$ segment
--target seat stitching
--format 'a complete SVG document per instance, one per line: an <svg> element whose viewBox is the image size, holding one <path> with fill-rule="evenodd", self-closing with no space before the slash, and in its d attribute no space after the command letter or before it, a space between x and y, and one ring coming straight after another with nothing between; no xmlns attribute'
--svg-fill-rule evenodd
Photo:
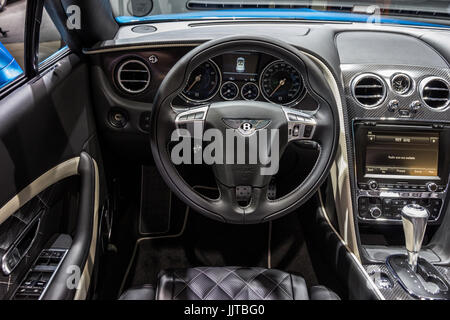
<svg viewBox="0 0 450 320"><path fill-rule="evenodd" d="M173 277L175 278L176 275L176 277L184 282L184 287L178 292L176 296L173 296L175 300L185 289L189 287L190 290L200 299L202 299L200 295L193 290L190 286L191 283L204 273L199 269L197 268L193 268L198 272L199 272L196 276L188 281L187 281L177 274L175 270L173 272ZM174 278L173 281L173 286L175 286L175 280ZM212 268L207 268L209 269L205 269L205 271L206 271Z"/></svg>
<svg viewBox="0 0 450 320"><path fill-rule="evenodd" d="M203 299L205 299L206 301L207 298L212 292L216 287L218 287L227 295L232 299L234 298L220 285L225 278L226 278L233 273L235 272L227 269L224 269L228 271L228 273L218 281L216 282L216 281L212 279L206 274L204 275L207 277L211 280L215 282L217 283L209 290L207 294L206 293Z"/></svg>
<svg viewBox="0 0 450 320"><path fill-rule="evenodd" d="M258 274L257 274L252 278L248 281L245 280L237 274L235 273L237 277L241 279L243 281L244 285L243 288L234 296L236 297L240 295L246 287L257 295L262 300L266 300L265 297L263 297L257 292L252 288L249 286L250 282L251 282L263 272L263 270L260 270ZM234 298L233 300L235 300Z"/></svg>
<svg viewBox="0 0 450 320"><path fill-rule="evenodd" d="M204 300L210 296L215 288L219 288L228 296L233 300L234 300L247 288L252 292L257 295L260 299L265 300L278 288L287 295L290 299L295 299L293 288L293 283L292 276L288 273L281 281L277 282L273 279L267 276L264 272L268 270L259 270L259 272L247 281L245 280L236 272L242 269L231 269L224 267L224 269L229 272L218 281L211 278L211 277L206 273L213 268L193 268L199 273L188 281L187 281L177 274L175 270L172 273L173 280L172 287L172 295L174 299L178 297L184 290L189 289L193 293L200 299ZM260 275L261 275L275 285L269 293L264 297L259 294L255 289L251 287L251 283ZM203 275L216 284L203 296L193 290L191 286L199 276ZM234 297L222 286L222 282L231 275L233 274L242 281L243 287ZM289 294L284 288L280 286L288 277L290 277L290 279L292 290L292 294ZM175 291L175 277L180 280L184 282L184 286L174 297Z"/></svg>
<svg viewBox="0 0 450 320"><path fill-rule="evenodd" d="M284 288L280 286L286 279L288 276L288 275L283 278L279 283L275 283L274 281L263 274L263 276L270 280L271 281L275 284L274 288L265 296L267 296L271 295L276 289L278 289L285 293L287 297L291 299L292 297L292 295L287 292Z"/></svg>
<svg viewBox="0 0 450 320"><path fill-rule="evenodd" d="M268 293L270 294L277 288L278 288L284 292L288 297L291 297L291 293L290 295L285 289L280 286L281 283L284 282L289 275L290 274L285 275L285 277L279 282L278 283L273 280L273 279L268 277L263 273L260 274L263 276L274 284L277 285Z"/></svg>

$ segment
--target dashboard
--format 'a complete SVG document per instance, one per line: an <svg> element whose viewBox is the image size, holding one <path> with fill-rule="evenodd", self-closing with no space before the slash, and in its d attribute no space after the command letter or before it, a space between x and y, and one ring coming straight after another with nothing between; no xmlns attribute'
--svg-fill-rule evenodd
<svg viewBox="0 0 450 320"><path fill-rule="evenodd" d="M308 93L305 87L303 78L299 71L289 64L273 56L257 52L242 51L223 54L202 63L189 75L189 79L183 91L173 102L173 107L194 107L206 103L237 100L256 101L264 101L290 107L312 111L317 109L317 104ZM170 68L182 56L179 51L171 49L164 52L159 51L151 52L138 52L110 57L104 61L104 70L111 74L110 84L117 94L135 101L146 102L152 102L160 83Z"/></svg>
<svg viewBox="0 0 450 320"><path fill-rule="evenodd" d="M156 26L157 31L145 35L133 33L133 26L123 26L114 41L108 41L86 51L93 63L93 82L97 89L95 94L97 118L105 120L100 123L100 130L116 152L134 156L138 159L151 158L147 137L149 131L152 104L160 84L175 63L191 50L206 41L227 35L246 34L264 36L270 30L270 36L287 42L313 58L324 67L324 75L336 82L341 101L342 131L343 147L347 154L346 162L351 188L351 204L357 225L401 225L397 209L405 204L420 202L434 213L429 223L441 224L448 201L447 195L450 157L448 150L450 123L450 46L445 44L446 31L403 27L323 24L247 22L237 23L203 23L173 22ZM207 103L231 100L253 100L269 102L313 113L319 106L305 87L304 75L287 63L274 56L258 52L236 51L223 54L203 62L190 74L183 91L172 102L173 107L190 108Z"/></svg>

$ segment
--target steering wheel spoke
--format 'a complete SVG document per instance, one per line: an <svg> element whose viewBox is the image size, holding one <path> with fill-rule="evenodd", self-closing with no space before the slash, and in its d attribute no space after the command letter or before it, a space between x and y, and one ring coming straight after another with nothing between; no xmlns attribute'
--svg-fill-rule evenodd
<svg viewBox="0 0 450 320"><path fill-rule="evenodd" d="M189 109L189 110L178 113L175 118L175 124L177 129L184 129L179 131L179 136L185 136L187 133L190 137L194 137L198 134L203 134L205 121L208 113L209 105L203 106L196 108Z"/></svg>
<svg viewBox="0 0 450 320"><path fill-rule="evenodd" d="M302 140L313 140L316 129L318 125L317 119L313 116L304 112L294 109L286 107L282 107L284 112L287 120L288 126L288 142Z"/></svg>
<svg viewBox="0 0 450 320"><path fill-rule="evenodd" d="M244 209L239 205L237 196L236 187L230 187L226 186L219 182L217 182L218 188L219 188L220 196L215 205L218 209L218 211L222 211L221 215L227 222L231 222L238 223L242 222L244 215Z"/></svg>

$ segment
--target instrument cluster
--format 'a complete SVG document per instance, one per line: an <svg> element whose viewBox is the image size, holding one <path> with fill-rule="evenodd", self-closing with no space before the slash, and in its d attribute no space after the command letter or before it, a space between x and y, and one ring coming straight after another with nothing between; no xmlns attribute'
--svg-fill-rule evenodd
<svg viewBox="0 0 450 320"><path fill-rule="evenodd" d="M254 100L266 101L277 104L291 106L295 105L304 98L306 91L303 79L299 71L288 63L268 55L254 52L232 52L211 59L198 66L190 75L186 85L179 98L190 104L200 104L209 101Z"/></svg>

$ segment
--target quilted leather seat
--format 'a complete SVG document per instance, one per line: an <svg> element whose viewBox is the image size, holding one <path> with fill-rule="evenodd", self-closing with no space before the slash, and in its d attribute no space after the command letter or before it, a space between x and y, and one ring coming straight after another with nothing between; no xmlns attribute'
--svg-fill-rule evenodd
<svg viewBox="0 0 450 320"><path fill-rule="evenodd" d="M166 270L160 273L156 290L152 286L146 285L130 289L121 296L120 300L150 300L154 299L161 300L310 300L339 300L338 296L333 292L322 286L315 286L308 290L304 278L278 270L259 268L225 267L200 267L198 268Z"/></svg>

